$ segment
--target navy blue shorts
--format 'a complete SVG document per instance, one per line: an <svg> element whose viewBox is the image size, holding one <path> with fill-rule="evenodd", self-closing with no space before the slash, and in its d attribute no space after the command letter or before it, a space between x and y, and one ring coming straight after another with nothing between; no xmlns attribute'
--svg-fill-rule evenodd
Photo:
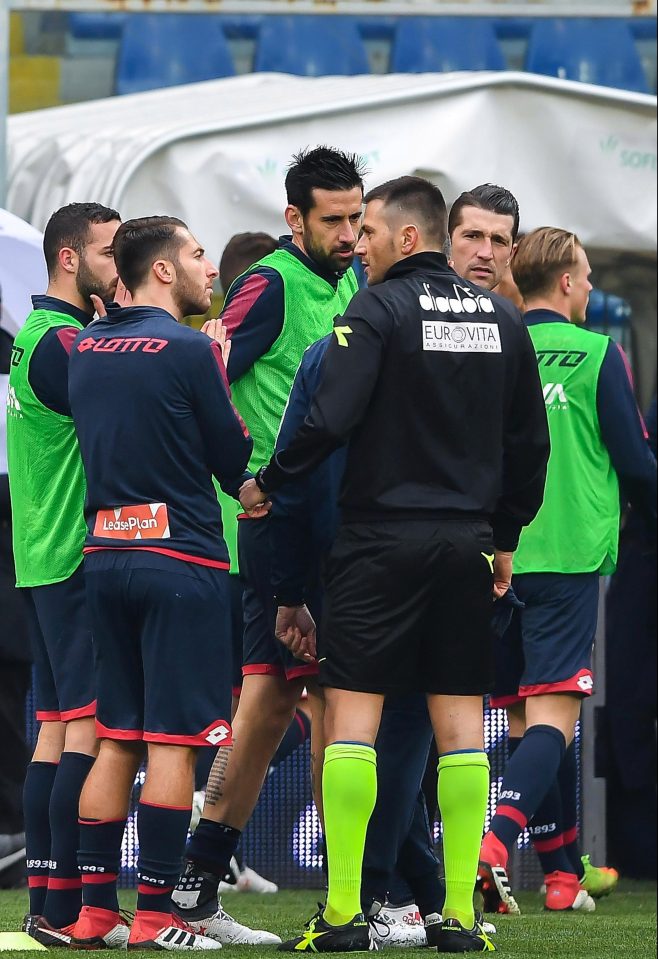
<svg viewBox="0 0 658 959"><path fill-rule="evenodd" d="M95 667L97 694L97 733L100 739L135 740L183 746L231 745L231 658L228 571L182 561L152 552L133 550L104 550L87 555L85 565L88 605L94 633Z"/></svg>
<svg viewBox="0 0 658 959"><path fill-rule="evenodd" d="M259 520L240 519L238 526L238 551L240 574L243 585L244 640L243 675L279 675L291 679L318 675L317 663L305 664L293 656L276 638L274 632L277 609L271 584L270 541L268 517Z"/></svg>
<svg viewBox="0 0 658 959"><path fill-rule="evenodd" d="M230 601L230 620L232 663L232 691L234 696L240 696L242 680L243 640L244 629L243 608L243 587L239 574L231 573L228 577Z"/></svg>
<svg viewBox="0 0 658 959"><path fill-rule="evenodd" d="M599 573L592 572L572 574L544 573L521 574L513 577L513 587L519 599L527 605L525 609L515 610L509 628L495 643L495 685L490 704L495 707L503 707L517 703L529 696L560 692L568 692L588 696L593 693L592 652L597 625L599 592Z"/></svg>
<svg viewBox="0 0 658 959"><path fill-rule="evenodd" d="M22 589L26 605L26 616L29 636L34 656L34 678L36 717L38 721L68 721L95 715L96 710L93 660L92 637L86 603L83 564L70 577L58 583Z"/></svg>

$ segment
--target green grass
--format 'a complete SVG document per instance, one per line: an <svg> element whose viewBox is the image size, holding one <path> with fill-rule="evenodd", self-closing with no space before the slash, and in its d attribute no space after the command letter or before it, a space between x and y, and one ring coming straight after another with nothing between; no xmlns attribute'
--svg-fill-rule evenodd
<svg viewBox="0 0 658 959"><path fill-rule="evenodd" d="M543 913L539 895L521 894L518 898L524 914L519 918L499 917L496 940L499 953L521 959L651 959L656 956L656 885L651 883L634 883L626 881L609 899L600 900L595 913L587 915L572 914L556 915ZM238 919L254 927L271 929L286 939L298 934L302 924L315 910L319 894L306 891L293 892L287 891L274 896L232 895L224 897L224 906ZM0 892L0 931L18 930L27 901L26 891ZM273 956L272 950L259 947L225 947L224 956L247 956L256 957ZM385 956L419 959L428 955L426 950L400 950L386 949ZM121 904L130 909L134 902L134 893L124 892ZM20 952L13 956L34 959L34 953ZM132 952L135 959L153 953Z"/></svg>

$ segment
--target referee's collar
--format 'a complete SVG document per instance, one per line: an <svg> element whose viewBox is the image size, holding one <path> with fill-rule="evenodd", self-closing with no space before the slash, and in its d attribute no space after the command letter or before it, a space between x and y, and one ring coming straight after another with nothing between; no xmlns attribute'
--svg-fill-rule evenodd
<svg viewBox="0 0 658 959"><path fill-rule="evenodd" d="M404 258L398 261L389 269L384 278L386 280L401 277L416 272L451 272L445 254L438 252L421 252Z"/></svg>

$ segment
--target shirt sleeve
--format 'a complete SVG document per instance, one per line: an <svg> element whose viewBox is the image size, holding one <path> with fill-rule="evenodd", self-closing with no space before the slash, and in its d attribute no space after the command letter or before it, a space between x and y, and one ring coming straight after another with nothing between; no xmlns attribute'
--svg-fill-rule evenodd
<svg viewBox="0 0 658 959"><path fill-rule="evenodd" d="M533 520L542 504L550 449L550 441L546 411L535 351L526 327L521 326L518 362L512 374L514 378L509 395L503 432L503 464L501 493L492 520L494 543L497 549L510 552L516 550L522 528Z"/></svg>
<svg viewBox="0 0 658 959"><path fill-rule="evenodd" d="M231 383L243 376L259 358L268 352L281 333L284 321L285 303L283 280L275 270L264 268L248 274L232 286L220 316L227 330L227 338L232 342L228 363L228 376Z"/></svg>
<svg viewBox="0 0 658 959"><path fill-rule="evenodd" d="M231 402L226 371L220 347L215 341L203 343L201 361L195 369L192 379L194 408L205 448L207 460L213 474L230 495L245 471L253 448L253 443L242 420Z"/></svg>
<svg viewBox="0 0 658 959"><path fill-rule="evenodd" d="M650 527L655 527L657 486L656 479L656 461L647 442L647 433L633 393L631 374L627 359L618 344L610 342L601 367L597 387L597 410L602 439L608 451L613 466L618 476L623 495L630 504L645 520Z"/></svg>
<svg viewBox="0 0 658 959"><path fill-rule="evenodd" d="M360 303L353 301L345 314L338 319L325 358L322 378L313 398L309 414L286 448L274 454L269 464L256 478L263 490L273 491L292 479L307 475L333 451L346 442L363 417L378 379L384 352L392 321L386 309L376 301L363 301L367 293L356 297Z"/></svg>
<svg viewBox="0 0 658 959"><path fill-rule="evenodd" d="M51 329L42 338L34 350L29 367L29 383L36 397L44 406L56 413L68 417L72 416L68 394L68 372L69 358L73 343L80 331L78 328L64 326Z"/></svg>

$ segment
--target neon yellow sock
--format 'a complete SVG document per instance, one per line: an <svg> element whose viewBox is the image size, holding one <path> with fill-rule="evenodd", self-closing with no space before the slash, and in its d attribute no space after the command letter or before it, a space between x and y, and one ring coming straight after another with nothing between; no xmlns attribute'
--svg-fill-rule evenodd
<svg viewBox="0 0 658 959"><path fill-rule="evenodd" d="M438 798L443 825L443 847L446 889L446 898L443 913L444 918L455 918L466 928L471 929L474 924L473 893L477 876L478 863L489 791L489 763L485 753L477 751L451 753L441 756L439 761Z"/></svg>
<svg viewBox="0 0 658 959"><path fill-rule="evenodd" d="M362 867L367 826L375 804L377 791L376 766L376 753L372 747L356 744L336 743L327 747L324 760L322 789L323 795L329 880L327 902L324 914L325 920L332 925L341 925L348 922L361 911L360 895Z"/></svg>

